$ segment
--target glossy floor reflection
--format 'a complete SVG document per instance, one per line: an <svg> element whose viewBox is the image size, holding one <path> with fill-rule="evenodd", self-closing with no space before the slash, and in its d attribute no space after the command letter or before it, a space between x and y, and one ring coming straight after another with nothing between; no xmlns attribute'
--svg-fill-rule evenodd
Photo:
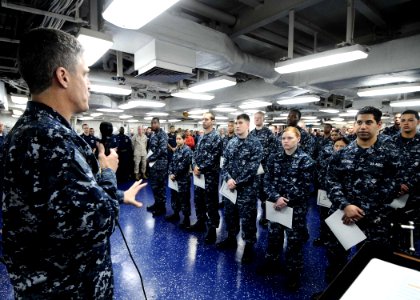
<svg viewBox="0 0 420 300"><path fill-rule="evenodd" d="M240 261L244 245L240 238L238 251L217 251L214 245L208 246L203 243L204 234L191 234L180 230L177 225L166 222L163 217L153 218L151 214L146 211L145 207L153 203L153 197L149 186L141 191L138 197L145 205L139 209L133 207L121 206L120 223L129 245L143 276L148 299L289 299L309 299L314 292L321 290L325 287L323 273L326 259L324 249L312 247L312 241L317 235L317 229L319 224L316 206L311 206L308 216L308 224L311 237L305 246L304 252L305 260L305 270L302 276L302 286L297 293L289 293L284 287L285 279L283 275L279 275L264 277L259 276L255 273L257 262L262 260L266 242L267 231L259 227L258 231L258 242L256 246L257 258L251 265L241 265ZM141 289L140 280L122 239L121 234L117 228L112 237L112 257L115 281L115 299L125 299L129 300L144 299ZM13 299L13 294L4 266L0 264L0 299ZM218 239L223 238L219 235L223 230L223 218L218 231ZM166 208L171 212L169 201ZM194 212L191 220L196 221ZM128 184L120 187L127 188Z"/></svg>

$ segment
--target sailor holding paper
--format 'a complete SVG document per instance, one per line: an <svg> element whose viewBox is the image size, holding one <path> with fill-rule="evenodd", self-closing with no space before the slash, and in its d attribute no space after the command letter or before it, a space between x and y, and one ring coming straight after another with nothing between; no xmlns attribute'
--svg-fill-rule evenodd
<svg viewBox="0 0 420 300"><path fill-rule="evenodd" d="M235 205L230 199L224 198L226 227L228 232L228 237L216 245L218 249L236 249L237 245L236 237L240 230L240 221L242 226L243 239L246 242L242 259L242 263L249 263L253 258L253 247L256 241L257 195L257 171L263 157L263 149L259 140L255 137L248 134L250 119L247 114L242 114L237 116L236 121L236 136L228 144L224 152L224 162L222 172L222 180L227 183L229 190L237 190L237 197Z"/></svg>
<svg viewBox="0 0 420 300"><path fill-rule="evenodd" d="M396 175L400 166L400 153L392 142L378 133L381 126L381 110L368 106L360 109L356 116L355 128L357 139L344 148L333 155L329 165L326 180L327 195L332 203L330 214L339 209L344 210L343 223L347 225L356 223L367 237L367 240L390 244L388 215L391 209L387 206L398 194L400 186L399 181ZM328 265L326 276L327 281L332 280L346 263L348 254L331 233L328 241L327 250Z"/></svg>
<svg viewBox="0 0 420 300"><path fill-rule="evenodd" d="M267 164L267 171L264 178L264 188L269 197L266 206L272 205L277 210L281 210L288 206L293 208L292 229L271 221L269 222L268 244L266 252L266 258L264 262L258 269L259 273L267 273L275 271L278 266L283 247L284 236L285 230L287 234L287 247L285 257L286 261L287 281L288 288L295 290L300 286L300 277L303 267L303 259L302 248L308 234L306 224L307 205L310 194L310 188L313 181L314 162L298 145L301 136L299 130L295 127L290 126L284 130L281 138L282 146L270 155Z"/></svg>

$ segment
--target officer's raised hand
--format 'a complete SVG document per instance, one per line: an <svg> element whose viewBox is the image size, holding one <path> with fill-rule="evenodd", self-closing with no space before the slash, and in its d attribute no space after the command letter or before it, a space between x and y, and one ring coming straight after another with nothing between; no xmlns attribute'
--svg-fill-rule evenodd
<svg viewBox="0 0 420 300"><path fill-rule="evenodd" d="M118 168L118 162L119 164L118 155L115 150L116 149L110 149L110 153L107 157L105 154L105 148L103 144L99 143L98 144L98 158L101 170L102 169L110 168L115 172L116 172Z"/></svg>

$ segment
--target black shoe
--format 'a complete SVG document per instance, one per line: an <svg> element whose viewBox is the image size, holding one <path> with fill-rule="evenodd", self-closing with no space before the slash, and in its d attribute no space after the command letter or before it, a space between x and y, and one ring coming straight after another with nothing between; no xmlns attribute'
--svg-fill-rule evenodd
<svg viewBox="0 0 420 300"><path fill-rule="evenodd" d="M179 225L179 228L184 229L189 229L190 227L190 218L188 217L184 217L184 218L183 222Z"/></svg>
<svg viewBox="0 0 420 300"><path fill-rule="evenodd" d="M152 204L154 205L151 205L146 208L148 212L151 212L156 208L156 204Z"/></svg>
<svg viewBox="0 0 420 300"><path fill-rule="evenodd" d="M313 245L317 247L325 246L325 240L321 238L318 238L313 241Z"/></svg>
<svg viewBox="0 0 420 300"><path fill-rule="evenodd" d="M175 213L171 215L165 216L165 220L171 222L178 222L180 220L179 213L176 213L175 211Z"/></svg>
<svg viewBox="0 0 420 300"><path fill-rule="evenodd" d="M212 227L209 227L209 228L206 235L205 239L205 243L208 244L214 244L216 241L216 228Z"/></svg>
<svg viewBox="0 0 420 300"><path fill-rule="evenodd" d="M278 274L282 272L282 267L280 264L280 263L279 259L267 258L265 258L262 264L259 265L256 269L256 273L261 276Z"/></svg>
<svg viewBox="0 0 420 300"><path fill-rule="evenodd" d="M269 221L265 218L260 218L259 223L263 228L268 228L268 225Z"/></svg>
<svg viewBox="0 0 420 300"><path fill-rule="evenodd" d="M220 250L236 249L237 247L237 242L236 238L232 237L227 237L227 238L220 242L216 244L216 247Z"/></svg>
<svg viewBox="0 0 420 300"><path fill-rule="evenodd" d="M154 217L161 216L166 214L166 208L162 207L164 208L157 207L159 208L155 208L152 212L152 216Z"/></svg>
<svg viewBox="0 0 420 300"><path fill-rule="evenodd" d="M206 231L206 227L205 223L201 221L197 221L196 223L189 227L189 231L194 232L204 232Z"/></svg>
<svg viewBox="0 0 420 300"><path fill-rule="evenodd" d="M253 246L255 245L248 243L246 243L243 254L241 261L243 264L247 264L251 263L254 257L254 251Z"/></svg>

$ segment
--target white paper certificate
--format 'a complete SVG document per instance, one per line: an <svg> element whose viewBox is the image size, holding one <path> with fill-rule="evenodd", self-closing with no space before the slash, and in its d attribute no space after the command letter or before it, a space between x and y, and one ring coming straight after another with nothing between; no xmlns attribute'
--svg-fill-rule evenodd
<svg viewBox="0 0 420 300"><path fill-rule="evenodd" d="M221 155L220 160L220 169L224 168L223 167L224 161L224 159Z"/></svg>
<svg viewBox="0 0 420 300"><path fill-rule="evenodd" d="M393 200L391 204L389 206L395 209L400 208L404 208L406 205L407 201L409 197L409 194L406 194L402 196Z"/></svg>
<svg viewBox="0 0 420 300"><path fill-rule="evenodd" d="M275 210L274 207L274 203L269 201L267 201L265 207L266 205L266 217L269 221L279 223L291 229L292 229L293 213L293 208L287 206L283 208L280 210Z"/></svg>
<svg viewBox="0 0 420 300"><path fill-rule="evenodd" d="M198 176L194 174L194 181L193 179L194 185L195 185L203 189L205 189L205 177L202 173L200 176Z"/></svg>
<svg viewBox="0 0 420 300"><path fill-rule="evenodd" d="M154 166L153 165L157 162L155 161L151 162L149 162L149 166L150 168Z"/></svg>
<svg viewBox="0 0 420 300"><path fill-rule="evenodd" d="M146 160L147 159L152 155L153 155L153 153L150 149L147 154Z"/></svg>
<svg viewBox="0 0 420 300"><path fill-rule="evenodd" d="M178 182L175 180L176 181L172 181L170 178L170 176L168 176L168 187L176 191L177 192L179 192L178 186Z"/></svg>
<svg viewBox="0 0 420 300"><path fill-rule="evenodd" d="M230 190L228 187L227 183L224 180L223 183L219 192L224 196L230 200L231 202L235 204L237 199L237 190Z"/></svg>
<svg viewBox="0 0 420 300"><path fill-rule="evenodd" d="M330 200L328 198L327 194L325 190L320 189L318 190L317 203L320 207L321 206L325 207L330 208L332 204Z"/></svg>
<svg viewBox="0 0 420 300"><path fill-rule="evenodd" d="M329 227L340 243L341 243L345 250L347 250L356 245L362 241L366 239L366 236L355 223L348 225L344 225L342 218L344 214L344 210L337 210L325 220L326 223Z"/></svg>
<svg viewBox="0 0 420 300"><path fill-rule="evenodd" d="M260 164L257 171L257 175L260 175L265 173L261 163Z"/></svg>

